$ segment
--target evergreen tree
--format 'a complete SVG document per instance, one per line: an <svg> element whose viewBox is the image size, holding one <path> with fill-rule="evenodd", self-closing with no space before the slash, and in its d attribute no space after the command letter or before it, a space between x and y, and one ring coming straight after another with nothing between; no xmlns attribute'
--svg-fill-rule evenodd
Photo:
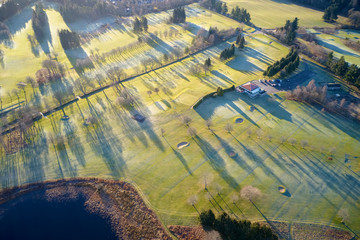
<svg viewBox="0 0 360 240"><path fill-rule="evenodd" d="M239 45L242 37L240 33L237 37L236 41L236 45Z"/></svg>
<svg viewBox="0 0 360 240"><path fill-rule="evenodd" d="M245 38L243 35L240 40L239 47L239 49L243 49L245 46Z"/></svg>
<svg viewBox="0 0 360 240"><path fill-rule="evenodd" d="M139 17L135 17L135 19L133 23L133 28L134 32L141 32L142 30L142 22L137 18Z"/></svg>
<svg viewBox="0 0 360 240"><path fill-rule="evenodd" d="M47 21L47 17L45 12L41 3L37 3L39 4L36 4L34 11L33 9L32 18L32 26L36 37L38 41L42 40L44 36L44 26L46 25Z"/></svg>
<svg viewBox="0 0 360 240"><path fill-rule="evenodd" d="M344 56L343 55L335 65L335 74L341 77L345 76L346 73L348 69L348 64L345 60Z"/></svg>
<svg viewBox="0 0 360 240"><path fill-rule="evenodd" d="M334 52L330 52L327 57L327 60L325 64L328 68L331 68L331 66L333 62L334 58L333 53L334 55Z"/></svg>
<svg viewBox="0 0 360 240"><path fill-rule="evenodd" d="M71 49L75 48L80 47L80 37L76 32L72 32L66 29L63 29L58 32L61 44L65 50L67 49Z"/></svg>
<svg viewBox="0 0 360 240"><path fill-rule="evenodd" d="M142 18L141 16L141 25L142 29L146 32L148 31L148 23L147 18L143 16Z"/></svg>
<svg viewBox="0 0 360 240"><path fill-rule="evenodd" d="M211 65L211 59L209 58L208 57L205 61L205 65L206 67L210 67Z"/></svg>
<svg viewBox="0 0 360 240"><path fill-rule="evenodd" d="M184 23L186 20L186 15L184 7L182 7L174 9L172 19L171 17L171 22L176 23Z"/></svg>
<svg viewBox="0 0 360 240"><path fill-rule="evenodd" d="M225 15L228 13L228 8L226 3L223 3L222 5L222 9L221 13Z"/></svg>
<svg viewBox="0 0 360 240"><path fill-rule="evenodd" d="M360 69L356 66L358 65L352 64L345 75L345 80L352 84L355 84L357 79L360 75Z"/></svg>

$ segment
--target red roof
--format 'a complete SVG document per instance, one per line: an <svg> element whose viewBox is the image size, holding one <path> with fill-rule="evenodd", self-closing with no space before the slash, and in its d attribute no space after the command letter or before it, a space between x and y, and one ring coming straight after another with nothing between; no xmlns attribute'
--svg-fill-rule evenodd
<svg viewBox="0 0 360 240"><path fill-rule="evenodd" d="M253 91L258 88L259 88L257 85L250 82L251 83L248 83L241 85L241 87L247 90L252 92Z"/></svg>

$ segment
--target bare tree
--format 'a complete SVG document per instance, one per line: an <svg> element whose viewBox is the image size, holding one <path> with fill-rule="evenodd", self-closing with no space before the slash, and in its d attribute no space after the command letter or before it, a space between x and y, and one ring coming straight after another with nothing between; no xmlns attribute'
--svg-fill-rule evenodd
<svg viewBox="0 0 360 240"><path fill-rule="evenodd" d="M18 84L17 82L17 87L23 91L24 92L25 102L27 102L26 90L25 89L27 84L23 82L19 82Z"/></svg>
<svg viewBox="0 0 360 240"><path fill-rule="evenodd" d="M26 82L31 85L33 92L34 97L35 95L35 89L38 85L34 78L33 78L29 76L26 77Z"/></svg>
<svg viewBox="0 0 360 240"><path fill-rule="evenodd" d="M152 94L152 91L150 90L148 90L147 93L149 96L150 98Z"/></svg>
<svg viewBox="0 0 360 240"><path fill-rule="evenodd" d="M64 116L67 116L64 110L64 107L62 106L65 98L66 97L66 93L60 88L53 92L53 98L58 101L59 107L60 107L62 111Z"/></svg>
<svg viewBox="0 0 360 240"><path fill-rule="evenodd" d="M308 146L308 141L306 140L301 140L300 145L301 143L302 148L304 148Z"/></svg>
<svg viewBox="0 0 360 240"><path fill-rule="evenodd" d="M160 89L158 88L154 88L154 91L158 96L159 94Z"/></svg>
<svg viewBox="0 0 360 240"><path fill-rule="evenodd" d="M215 190L218 195L220 195L223 188L222 187L220 184L215 184Z"/></svg>
<svg viewBox="0 0 360 240"><path fill-rule="evenodd" d="M192 118L186 115L183 115L181 118L182 123L187 126L190 126L188 125L192 122Z"/></svg>
<svg viewBox="0 0 360 240"><path fill-rule="evenodd" d="M263 134L263 130L262 129L258 129L256 132L257 135L259 139L262 138Z"/></svg>
<svg viewBox="0 0 360 240"><path fill-rule="evenodd" d="M284 142L285 144L286 138L285 136L281 136L280 138L280 142L283 144Z"/></svg>
<svg viewBox="0 0 360 240"><path fill-rule="evenodd" d="M295 145L297 141L295 141L297 140L293 138L289 138L288 141L291 145Z"/></svg>
<svg viewBox="0 0 360 240"><path fill-rule="evenodd" d="M247 132L248 137L250 137L252 134L252 130L250 129L248 129Z"/></svg>
<svg viewBox="0 0 360 240"><path fill-rule="evenodd" d="M336 150L336 147L332 147L329 149L329 153L332 155L335 154Z"/></svg>
<svg viewBox="0 0 360 240"><path fill-rule="evenodd" d="M239 198L238 194L232 194L230 198L232 203L236 204L235 203L239 200Z"/></svg>
<svg viewBox="0 0 360 240"><path fill-rule="evenodd" d="M209 130L211 129L211 127L213 124L211 119L209 119L206 121L206 125Z"/></svg>
<svg viewBox="0 0 360 240"><path fill-rule="evenodd" d="M349 214L348 209L344 208L341 208L338 212L339 218L340 216L342 220L340 221L343 223L345 223L349 221Z"/></svg>
<svg viewBox="0 0 360 240"><path fill-rule="evenodd" d="M74 84L76 89L82 93L82 94L86 96L86 98L87 98L86 94L90 91L90 89L94 88L94 84L88 79L84 77L81 77L76 80L75 80Z"/></svg>
<svg viewBox="0 0 360 240"><path fill-rule="evenodd" d="M225 127L225 130L229 133L231 133L233 130L233 125L231 123L227 123Z"/></svg>
<svg viewBox="0 0 360 240"><path fill-rule="evenodd" d="M19 105L20 104L20 100L19 91L18 89L13 89L12 92L12 94L16 96L18 100Z"/></svg>
<svg viewBox="0 0 360 240"><path fill-rule="evenodd" d="M197 195L193 195L189 197L187 201L189 205L194 206L198 201L198 196Z"/></svg>
<svg viewBox="0 0 360 240"><path fill-rule="evenodd" d="M261 192L260 189L257 188L250 185L248 185L241 189L240 194L241 197L248 200L252 202L261 196Z"/></svg>
<svg viewBox="0 0 360 240"><path fill-rule="evenodd" d="M164 137L165 131L162 127L160 130L161 132L161 136Z"/></svg>

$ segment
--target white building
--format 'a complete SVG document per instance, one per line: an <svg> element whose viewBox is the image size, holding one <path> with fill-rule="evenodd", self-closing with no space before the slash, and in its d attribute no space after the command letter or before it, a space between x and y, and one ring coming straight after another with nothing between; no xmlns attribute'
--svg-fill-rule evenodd
<svg viewBox="0 0 360 240"><path fill-rule="evenodd" d="M255 84L251 82L247 82L249 83L246 83L240 86L238 86L251 97L253 97L257 96L260 92L260 87Z"/></svg>

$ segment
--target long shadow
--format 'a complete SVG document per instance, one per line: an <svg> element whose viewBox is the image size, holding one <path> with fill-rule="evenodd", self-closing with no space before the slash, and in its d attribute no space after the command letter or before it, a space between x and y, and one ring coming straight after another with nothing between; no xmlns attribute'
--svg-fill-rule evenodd
<svg viewBox="0 0 360 240"><path fill-rule="evenodd" d="M190 175L194 175L193 174L186 161L186 160L181 153L176 150L172 148L173 152L175 155L181 162L187 171Z"/></svg>
<svg viewBox="0 0 360 240"><path fill-rule="evenodd" d="M235 207L239 210L244 219L246 219L247 218L243 212L238 206L235 202L233 203Z"/></svg>
<svg viewBox="0 0 360 240"><path fill-rule="evenodd" d="M336 46L337 45L333 45L324 41L320 39L317 39L317 40L321 46L325 47L335 52L337 52L343 55L347 55L357 57L359 57L360 55L358 54L353 53Z"/></svg>
<svg viewBox="0 0 360 240"><path fill-rule="evenodd" d="M111 127L104 122L95 126L88 127L88 131L86 132L87 140L90 144L90 145L97 154L102 157L106 164L108 168L111 172L114 177L120 177L126 167L126 164L122 157L122 147L120 142L117 138L113 133Z"/></svg>
<svg viewBox="0 0 360 240"><path fill-rule="evenodd" d="M158 136L154 131L151 122L149 120L145 120L143 123L139 123L138 121L139 126L143 129L150 139L161 151L165 151L165 148L161 140Z"/></svg>
<svg viewBox="0 0 360 240"><path fill-rule="evenodd" d="M234 92L227 92L221 97L213 98L209 98L203 101L198 107L194 108L197 113L204 119L207 120L211 118L215 113L216 109L220 107L226 107L233 111L235 111L239 114L243 116L243 117L254 125L258 127L259 127L256 122L252 120L249 116L236 105L235 106L234 101L236 101L240 99L240 96L238 93ZM241 99L242 101L247 96L243 96Z"/></svg>
<svg viewBox="0 0 360 240"><path fill-rule="evenodd" d="M248 96L245 96L241 99L245 102L250 105L257 104L263 108L269 113L277 118L291 122L293 122L292 118L292 114L286 110L286 109L281 106L281 102L279 102L275 100L270 96L269 95L265 95L254 99L249 98Z"/></svg>
<svg viewBox="0 0 360 240"><path fill-rule="evenodd" d="M285 239L284 235L283 237L282 235L273 223L267 218L255 204L254 202L250 200L250 201L253 205L266 221L274 231L281 239Z"/></svg>
<svg viewBox="0 0 360 240"><path fill-rule="evenodd" d="M25 28L26 24L31 20L32 16L32 10L31 6L28 6L15 15L6 20L5 23L9 28L12 35L16 34L19 31Z"/></svg>
<svg viewBox="0 0 360 240"><path fill-rule="evenodd" d="M64 50L64 51L67 57L71 64L73 69L80 75L84 74L83 73L83 70L76 67L76 61L79 59L84 59L88 57L88 55L82 47L77 47L79 48Z"/></svg>
<svg viewBox="0 0 360 240"><path fill-rule="evenodd" d="M48 17L46 14L46 22L44 26L43 27L43 31L44 35L43 39L38 39L38 41L44 53L50 53L50 49L49 45L53 46L52 45L52 38L49 24Z"/></svg>
<svg viewBox="0 0 360 240"><path fill-rule="evenodd" d="M225 163L221 156L217 153L217 150L212 147L206 140L199 137L200 136L196 136L195 135L194 140L198 145L205 155L207 160L212 168L226 181L229 186L237 190L239 190L240 187L236 180L228 173L225 167Z"/></svg>
<svg viewBox="0 0 360 240"><path fill-rule="evenodd" d="M77 161L83 166L85 166L86 163L85 158L85 152L84 148L81 143L80 139L76 133L77 131L76 127L70 122L71 120L69 121L65 121L64 124L65 135L67 139L70 149L75 156Z"/></svg>
<svg viewBox="0 0 360 240"><path fill-rule="evenodd" d="M20 153L22 158L22 167L25 171L25 175L21 176L26 178L26 182L35 182L42 181L46 178L44 168L48 154L48 147L45 134L42 128L38 128L32 127L26 131L25 135L30 135L29 139L28 144Z"/></svg>
<svg viewBox="0 0 360 240"><path fill-rule="evenodd" d="M252 171L253 170L250 165L248 165L246 161L240 158L240 157L236 150L227 143L227 141L222 138L215 133L213 132L214 135L221 144L221 145L222 146L228 155L231 152L233 152L237 155L233 157L232 157L239 166L245 169L248 173ZM234 136L233 137L237 140Z"/></svg>
<svg viewBox="0 0 360 240"><path fill-rule="evenodd" d="M212 70L211 73L215 76L226 81L226 82L234 84L235 82L225 75L221 73L217 70Z"/></svg>
<svg viewBox="0 0 360 240"><path fill-rule="evenodd" d="M58 135L57 139L55 139L56 143L55 144L56 149L58 153L58 156L61 162L62 170L63 171L68 172L70 177L75 177L77 173L77 169L72 166L71 161L68 154L67 148L65 144L65 142L61 135Z"/></svg>

